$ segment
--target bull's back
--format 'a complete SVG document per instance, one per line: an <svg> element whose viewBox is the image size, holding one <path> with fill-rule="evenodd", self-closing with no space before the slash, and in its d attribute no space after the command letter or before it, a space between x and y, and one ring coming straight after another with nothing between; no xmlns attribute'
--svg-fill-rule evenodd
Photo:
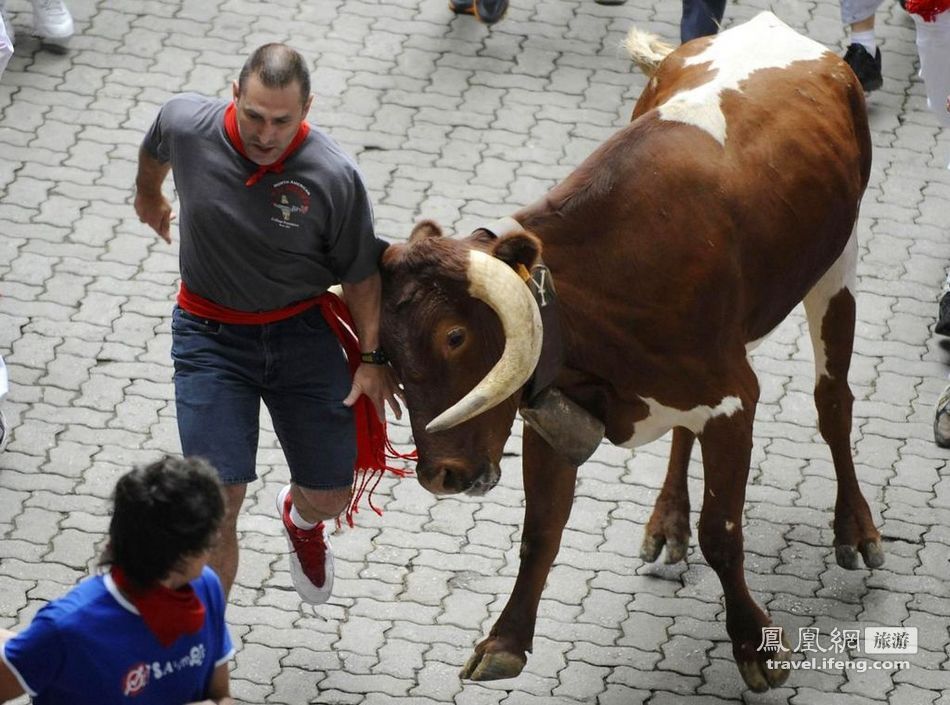
<svg viewBox="0 0 950 705"><path fill-rule="evenodd" d="M782 320L840 255L848 240L870 169L870 142L862 92L850 70L832 53L766 15L714 38L686 44L666 59L638 102L636 119L600 147L545 198L515 214L516 219L543 239L545 259L557 278L570 327L580 340L625 339L621 348L663 339L665 348L694 349L699 331L707 344L712 336L747 342L763 337ZM737 68L730 62L752 62Z"/></svg>
<svg viewBox="0 0 950 705"><path fill-rule="evenodd" d="M690 172L694 192L687 197L694 219L711 218L710 235L719 239L714 248L727 258L745 308L743 325L750 340L760 337L776 326L841 253L849 237L870 171L870 139L862 90L845 62L821 45L791 30L768 12L712 39L689 43L669 56L651 80L635 109L634 130L639 121L675 160L677 170ZM720 284L729 279L729 271L715 274Z"/></svg>

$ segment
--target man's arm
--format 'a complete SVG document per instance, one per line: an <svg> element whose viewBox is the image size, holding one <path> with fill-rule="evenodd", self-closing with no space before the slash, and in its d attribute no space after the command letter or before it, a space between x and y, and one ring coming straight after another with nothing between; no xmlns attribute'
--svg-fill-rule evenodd
<svg viewBox="0 0 950 705"><path fill-rule="evenodd" d="M3 659L0 659L0 703L5 703L21 695L25 692L19 681ZM0 629L0 650L2 650L5 642L14 636L14 633L8 630Z"/></svg>
<svg viewBox="0 0 950 705"><path fill-rule="evenodd" d="M342 284L344 299L351 313L359 340L361 352L371 352L379 347L379 336L381 301L381 279L378 272L359 282ZM373 404L381 421L385 420L385 403L389 404L397 419L401 418L401 408L396 397L398 389L392 370L388 365L362 363L355 373L351 390L343 403L347 406L352 406L362 394L366 394Z"/></svg>
<svg viewBox="0 0 950 705"><path fill-rule="evenodd" d="M206 700L188 705L235 705L235 702L230 695L229 686L229 672L228 663L226 662L217 666L214 670L207 694L208 698Z"/></svg>
<svg viewBox="0 0 950 705"><path fill-rule="evenodd" d="M138 161L138 169L135 186L136 190L134 204L135 210L141 222L146 223L167 243L171 244L170 223L174 216L169 202L162 193L162 185L170 169L170 163L163 163L152 157L144 147L140 147Z"/></svg>

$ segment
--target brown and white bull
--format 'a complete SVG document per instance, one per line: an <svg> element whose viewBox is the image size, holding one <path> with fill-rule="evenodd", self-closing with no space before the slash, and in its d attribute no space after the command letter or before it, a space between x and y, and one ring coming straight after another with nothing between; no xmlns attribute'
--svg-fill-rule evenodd
<svg viewBox="0 0 950 705"><path fill-rule="evenodd" d="M516 272L542 258L553 276L560 309L564 359L553 386L603 424L610 443L632 448L674 430L667 478L646 529L642 557L654 561L665 543L668 560L683 559L690 535L687 467L694 438L701 443L704 481L698 545L724 588L728 631L739 670L748 686L758 692L783 682L789 670L765 665L775 654L759 650L769 618L751 597L744 579L742 517L759 386L747 354L803 300L814 347L817 379L814 393L820 432L830 447L838 482L833 539L838 563L846 568L883 563L880 538L857 482L850 449L852 396L847 380L855 322L856 221L872 158L862 87L848 67L831 52L764 13L748 23L680 47L660 63L635 108L632 123L614 135L541 200L515 213L504 235L480 229L463 239L444 238L434 222L419 223L408 243L391 246L383 256L383 342L402 381L419 456L418 477L432 493L485 493L498 482L500 457L538 356L540 329L537 304ZM461 674L475 680L511 677L521 672L531 647L539 599L572 507L577 467L527 424L522 447L526 508L519 573L508 604Z"/></svg>

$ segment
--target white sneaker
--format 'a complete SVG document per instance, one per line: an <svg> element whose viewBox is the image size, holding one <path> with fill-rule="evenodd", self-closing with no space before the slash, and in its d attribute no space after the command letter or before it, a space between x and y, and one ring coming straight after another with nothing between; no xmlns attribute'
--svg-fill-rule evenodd
<svg viewBox="0 0 950 705"><path fill-rule="evenodd" d="M950 448L950 385L948 385L939 398L935 407L934 430L935 441L938 446L946 448Z"/></svg>
<svg viewBox="0 0 950 705"><path fill-rule="evenodd" d="M74 26L73 19L63 0L33 0L33 22L34 34L47 42L64 47L74 32Z"/></svg>
<svg viewBox="0 0 950 705"><path fill-rule="evenodd" d="M9 41L9 45L12 47L15 43L15 30L8 14L5 8L5 3L1 0L0 1L0 18L4 26L5 34Z"/></svg>
<svg viewBox="0 0 950 705"><path fill-rule="evenodd" d="M1 409L0 412L0 453L4 450L9 440L9 428L7 420Z"/></svg>
<svg viewBox="0 0 950 705"><path fill-rule="evenodd" d="M291 551L290 556L290 565L292 581L295 589L304 601L313 604L323 604L330 598L334 576L334 562L329 540L324 523L320 522L313 529L305 530L296 526L290 518L292 499L290 495L291 485L286 485L277 496L277 506Z"/></svg>

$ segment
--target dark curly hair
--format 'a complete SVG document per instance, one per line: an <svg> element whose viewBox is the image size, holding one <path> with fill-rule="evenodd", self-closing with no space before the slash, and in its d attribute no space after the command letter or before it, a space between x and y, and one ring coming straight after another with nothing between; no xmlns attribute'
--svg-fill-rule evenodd
<svg viewBox="0 0 950 705"><path fill-rule="evenodd" d="M109 542L100 563L119 566L131 582L141 588L146 588L165 578L184 558L203 552L212 545L224 515L224 499L217 475L209 463L199 458L176 458L168 456L147 466L133 469L118 480L114 492L114 507L109 529Z"/></svg>

